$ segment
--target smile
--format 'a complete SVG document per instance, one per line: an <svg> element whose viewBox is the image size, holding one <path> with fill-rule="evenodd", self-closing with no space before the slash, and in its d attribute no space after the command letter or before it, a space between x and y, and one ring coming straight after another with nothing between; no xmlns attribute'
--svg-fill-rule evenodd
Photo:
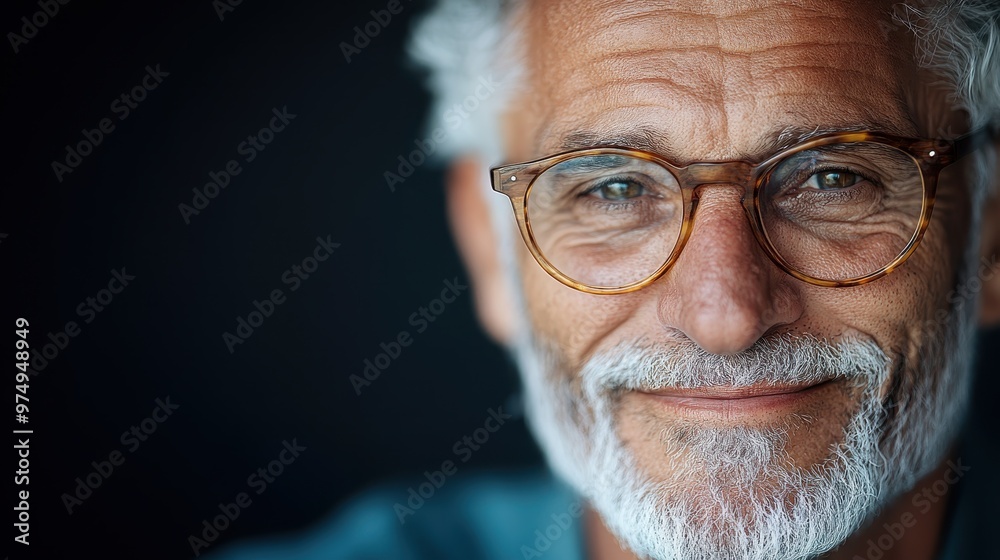
<svg viewBox="0 0 1000 560"><path fill-rule="evenodd" d="M817 398L821 398L833 384L832 379L811 384L785 385L760 384L746 387L719 386L692 388L664 388L648 391L639 391L640 395L651 399L663 406L686 415L730 416L775 413L798 408Z"/></svg>

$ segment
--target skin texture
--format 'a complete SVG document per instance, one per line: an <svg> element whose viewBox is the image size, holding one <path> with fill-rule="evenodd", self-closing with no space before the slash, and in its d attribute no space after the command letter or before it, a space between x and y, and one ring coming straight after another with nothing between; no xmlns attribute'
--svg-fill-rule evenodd
<svg viewBox="0 0 1000 560"><path fill-rule="evenodd" d="M628 144L660 154L681 165L694 161L761 160L771 154L776 133L784 128L867 128L906 136L935 137L966 131L962 115L948 111L943 92L914 64L908 31L890 24L890 3L809 1L791 3L670 1L633 3L552 1L532 2L520 15L528 70L525 94L515 99L504 121L508 162L527 161L580 145L582 135L590 145L616 144L639 124L648 130L648 145ZM832 340L853 336L873 340L899 363L915 360L928 335L921 327L940 309L946 309L968 239L970 205L965 164L959 163L941 174L933 219L920 247L901 269L873 283L849 289L820 288L797 280L778 269L758 246L739 200L742 188L726 185L702 186L692 234L676 265L656 283L635 293L612 296L588 295L565 287L547 275L518 242L522 286L534 332L554 346L568 371L574 371L596 352L608 350L620 342L640 340L665 345L687 338L712 354L740 353L763 337L781 333L808 334ZM480 317L488 332L502 344L511 340L516 324L511 286L506 286L482 194L482 164L473 160L459 160L450 178L449 211L455 236L472 277ZM795 465L804 468L822 461L836 443L861 394L847 387L832 384L796 405L795 411L814 420L793 425L786 449ZM639 394L625 394L616 419L619 433L646 472L669 481L675 467L664 461L657 433L684 418ZM917 558L934 550L939 522L930 515L932 528L909 532L903 542L884 557ZM788 409L734 417L723 414L697 420L726 426L739 421L758 427L788 425ZM595 558L627 558L595 517L588 522ZM1000 274L995 274L983 289L981 319L990 323L1000 318ZM991 257L1000 245L1000 232L987 217L982 252ZM897 369L884 388L906 381L906 367ZM830 558L865 552L852 549L860 534ZM910 503L905 495L896 504Z"/></svg>

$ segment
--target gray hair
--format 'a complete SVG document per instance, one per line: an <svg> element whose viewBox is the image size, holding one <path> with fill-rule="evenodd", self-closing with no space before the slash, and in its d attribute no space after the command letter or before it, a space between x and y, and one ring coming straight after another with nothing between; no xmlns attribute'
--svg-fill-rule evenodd
<svg viewBox="0 0 1000 560"><path fill-rule="evenodd" d="M499 131L499 117L515 88L520 86L517 56L509 56L517 43L518 31L513 21L514 8L524 0L439 0L434 8L418 22L410 47L411 58L431 71L428 84L435 98L431 128L442 127L448 111L470 94L485 75L495 74L495 79L504 86L457 127L453 128L438 150L438 156L447 158L471 153L485 159L484 164L497 164L504 157ZM918 63L935 71L953 87L955 108L968 111L973 127L1000 124L1000 0L916 0L910 4L898 4L893 17L915 33ZM975 200L980 203L988 189L987 171L994 166L992 154L980 158Z"/></svg>
<svg viewBox="0 0 1000 560"><path fill-rule="evenodd" d="M954 108L967 111L972 128L1000 125L1000 0L923 0L922 5L901 4L903 10L895 12L894 17L909 28L916 35L917 63L932 70L953 88L952 101ZM973 208L979 208L990 193L991 186L995 185L996 155L994 151L981 150L974 161L973 182ZM983 218L977 211L974 216L975 226Z"/></svg>
<svg viewBox="0 0 1000 560"><path fill-rule="evenodd" d="M519 57L503 55L510 54L518 35L510 17L517 0L440 0L433 9L418 22L409 45L409 54L414 61L429 70L427 85L434 96L430 129L441 128L449 132L439 145L435 156L447 158L470 153L491 158L502 157L502 142L497 133L500 113L520 83ZM456 119L453 110L472 94L484 78L499 83L501 87L472 111L463 112L460 119ZM500 161L487 161L486 164L496 164Z"/></svg>

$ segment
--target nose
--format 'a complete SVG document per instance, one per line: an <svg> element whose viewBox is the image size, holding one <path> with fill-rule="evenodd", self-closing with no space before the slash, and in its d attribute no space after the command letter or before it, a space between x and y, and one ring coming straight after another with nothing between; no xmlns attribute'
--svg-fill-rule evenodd
<svg viewBox="0 0 1000 560"><path fill-rule="evenodd" d="M657 282L658 318L665 328L679 330L706 351L714 354L727 355L744 351L772 329L794 322L802 315L802 302L795 279L778 269L768 258L758 243L743 208L741 197L744 191L731 185L714 185L700 186L691 234L679 257L667 274Z"/></svg>

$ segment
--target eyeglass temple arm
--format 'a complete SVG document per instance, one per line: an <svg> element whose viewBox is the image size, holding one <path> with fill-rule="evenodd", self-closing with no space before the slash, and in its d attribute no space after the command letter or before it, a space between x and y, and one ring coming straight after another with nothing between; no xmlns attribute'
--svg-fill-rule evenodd
<svg viewBox="0 0 1000 560"><path fill-rule="evenodd" d="M953 158L956 160L974 152L986 144L991 143L1000 138L1000 133L994 125L987 125L960 137L953 142L954 150Z"/></svg>

